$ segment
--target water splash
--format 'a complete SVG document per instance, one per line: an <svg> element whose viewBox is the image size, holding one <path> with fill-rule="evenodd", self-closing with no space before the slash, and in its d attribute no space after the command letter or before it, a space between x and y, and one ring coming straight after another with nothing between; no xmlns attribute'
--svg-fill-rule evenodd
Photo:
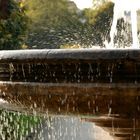
<svg viewBox="0 0 140 140"><path fill-rule="evenodd" d="M116 28L118 19L123 18L125 17L123 16L127 16L123 13L131 11L130 12L131 20L132 38L132 48L135 49L139 48L138 38L137 31L138 33L137 24L137 10L140 9L140 1L138 0L124 0L122 1L118 0L114 1L116 0L110 0L114 2L114 11L113 20L110 33L110 42L107 48L114 48L115 44L114 42L114 38L117 33L117 32Z"/></svg>

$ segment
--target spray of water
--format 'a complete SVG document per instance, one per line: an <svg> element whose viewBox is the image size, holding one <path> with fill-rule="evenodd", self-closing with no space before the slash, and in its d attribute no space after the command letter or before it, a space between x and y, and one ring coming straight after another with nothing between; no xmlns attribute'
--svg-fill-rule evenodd
<svg viewBox="0 0 140 140"><path fill-rule="evenodd" d="M109 48L113 48L114 44L114 38L117 31L116 28L118 19L120 18L124 18L124 12L129 12L132 14L130 15L131 17L132 34L132 47L133 49L138 48L139 48L138 38L137 33L138 29L137 31L137 10L140 9L140 1L138 0L110 0L114 2L114 12L113 21L110 33L110 40L111 38Z"/></svg>

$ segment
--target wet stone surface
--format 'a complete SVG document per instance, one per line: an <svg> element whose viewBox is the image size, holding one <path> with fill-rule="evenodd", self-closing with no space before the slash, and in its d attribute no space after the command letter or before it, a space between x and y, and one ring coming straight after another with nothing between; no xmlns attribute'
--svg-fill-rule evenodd
<svg viewBox="0 0 140 140"><path fill-rule="evenodd" d="M41 63L25 63L19 64L21 63L16 63L0 64L0 77L1 81L13 81L18 82L16 81L25 82L31 82L60 83L139 83L140 81L140 63L136 62L131 61L133 60L125 61L118 61L118 62L114 60L110 61L102 61L96 62L98 61L88 62L83 62L81 61L77 62L61 63L63 62Z"/></svg>
<svg viewBox="0 0 140 140"><path fill-rule="evenodd" d="M9 52L4 50L0 57L0 81L7 81L36 82L40 82L51 83L49 82L58 83L140 83L140 62L139 55L140 57L140 52L136 50L111 50L107 51L103 50L79 50L81 51L73 50L57 50L31 51L11 51Z"/></svg>
<svg viewBox="0 0 140 140"><path fill-rule="evenodd" d="M96 125L101 127L118 140L122 139L125 140L138 140L140 136L140 58L140 51L134 50L108 50L110 51L98 50L95 51L91 50L61 50L31 51L20 51L6 52L2 52L0 55L0 95L10 106L2 105L9 110L17 110L23 112L27 112L31 114L35 111L40 114L67 115L77 116L88 122L95 123Z"/></svg>

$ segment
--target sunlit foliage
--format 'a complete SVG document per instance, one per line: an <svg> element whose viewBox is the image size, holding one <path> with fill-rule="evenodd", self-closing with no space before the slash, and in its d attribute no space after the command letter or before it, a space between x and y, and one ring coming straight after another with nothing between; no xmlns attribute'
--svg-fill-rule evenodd
<svg viewBox="0 0 140 140"><path fill-rule="evenodd" d="M57 1L51 0L37 0L34 2L35 0L30 0L29 2L28 0L26 5L28 9L27 13L31 19L32 23L31 25L29 38L28 42L29 46L33 47L46 48L58 48L62 45L67 44L79 44L86 43L86 36L88 31L89 31L87 26L85 22L82 11L79 10L74 3L70 2L67 0L61 0Z"/></svg>
<svg viewBox="0 0 140 140"><path fill-rule="evenodd" d="M29 38L27 42L28 45L32 48L60 48L60 46L70 45L71 46L76 45L84 47L90 47L93 45L102 45L104 40L109 34L113 12L113 4L111 3L104 3L103 5L99 5L95 8L91 9L79 10L74 3L71 3L67 0L30 0L31 1L26 1L27 13L29 17L30 17L32 22L30 30Z"/></svg>

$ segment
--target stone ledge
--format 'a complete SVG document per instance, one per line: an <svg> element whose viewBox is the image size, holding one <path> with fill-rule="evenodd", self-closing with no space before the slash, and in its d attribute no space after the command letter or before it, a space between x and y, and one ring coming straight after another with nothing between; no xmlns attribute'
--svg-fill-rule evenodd
<svg viewBox="0 0 140 140"><path fill-rule="evenodd" d="M47 60L45 61L54 60L64 60L62 59L71 60L103 60L122 59L131 59L135 60L140 61L140 50L138 49L108 49L110 50L104 49L44 49L42 50L18 50L4 51L0 51L0 63L7 62L15 62L31 61L36 61Z"/></svg>

